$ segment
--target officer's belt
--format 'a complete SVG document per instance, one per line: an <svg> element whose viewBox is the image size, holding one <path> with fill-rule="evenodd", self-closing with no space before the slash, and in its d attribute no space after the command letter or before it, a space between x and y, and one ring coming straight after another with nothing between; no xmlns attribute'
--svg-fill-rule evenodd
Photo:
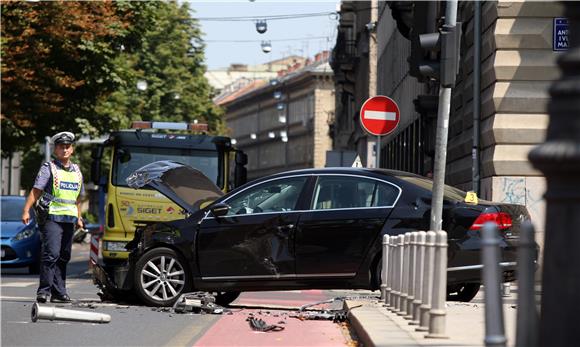
<svg viewBox="0 0 580 347"><path fill-rule="evenodd" d="M76 202L75 200L71 200L59 198L57 198L52 195L48 193L44 192L45 196L47 196L50 200L58 203L69 204L76 204Z"/></svg>

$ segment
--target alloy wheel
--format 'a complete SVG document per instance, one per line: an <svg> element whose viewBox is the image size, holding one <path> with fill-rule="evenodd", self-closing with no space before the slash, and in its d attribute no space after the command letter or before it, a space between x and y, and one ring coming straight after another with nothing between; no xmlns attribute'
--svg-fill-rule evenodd
<svg viewBox="0 0 580 347"><path fill-rule="evenodd" d="M173 299L182 293L185 283L185 272L181 263L176 259L172 257L164 255L160 255L149 260L143 267L140 276L141 286L146 294L152 299L160 301L164 301Z"/></svg>

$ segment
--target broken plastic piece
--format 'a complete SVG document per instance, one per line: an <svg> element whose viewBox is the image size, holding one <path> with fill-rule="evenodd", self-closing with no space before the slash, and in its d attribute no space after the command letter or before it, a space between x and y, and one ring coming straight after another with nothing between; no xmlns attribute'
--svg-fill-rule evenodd
<svg viewBox="0 0 580 347"><path fill-rule="evenodd" d="M283 326L275 325L268 325L264 320L252 317L250 317L246 319L249 322L250 326L253 330L265 332L273 331L275 331L273 332L285 330Z"/></svg>

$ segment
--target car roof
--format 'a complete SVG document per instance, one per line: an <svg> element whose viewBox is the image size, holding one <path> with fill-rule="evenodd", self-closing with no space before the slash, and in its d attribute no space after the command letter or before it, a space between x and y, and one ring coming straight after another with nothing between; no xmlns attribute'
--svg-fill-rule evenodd
<svg viewBox="0 0 580 347"><path fill-rule="evenodd" d="M331 173L344 174L361 174L366 175L371 174L393 176L400 176L419 177L423 177L412 173L396 170L386 169L366 168L344 167L329 167L325 168L303 169L297 170L287 171L271 175L263 178L269 178L292 175L306 175L327 174Z"/></svg>

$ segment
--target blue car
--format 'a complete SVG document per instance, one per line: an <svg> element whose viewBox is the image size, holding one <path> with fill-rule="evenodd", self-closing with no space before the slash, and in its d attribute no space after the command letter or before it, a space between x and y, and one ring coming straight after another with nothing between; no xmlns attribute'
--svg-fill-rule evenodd
<svg viewBox="0 0 580 347"><path fill-rule="evenodd" d="M38 273L40 264L40 255L41 245L39 228L34 217L34 212L31 210L31 220L28 225L24 225L21 219L26 197L22 196L1 196L1 227L0 231L1 251L1 261L0 263L2 267L28 267L30 274Z"/></svg>

